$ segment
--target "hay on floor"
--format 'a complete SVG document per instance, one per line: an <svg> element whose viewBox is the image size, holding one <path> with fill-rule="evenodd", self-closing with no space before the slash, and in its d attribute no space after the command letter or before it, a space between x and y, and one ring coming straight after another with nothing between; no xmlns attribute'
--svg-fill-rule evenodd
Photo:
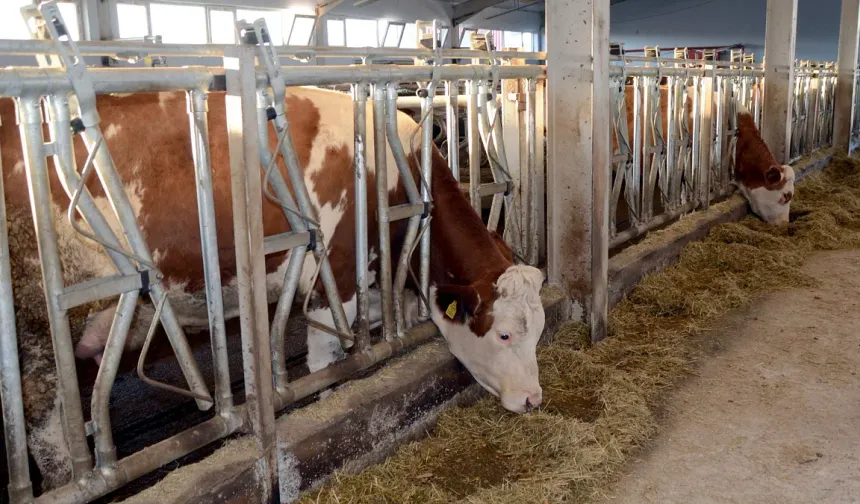
<svg viewBox="0 0 860 504"><path fill-rule="evenodd" d="M845 157L835 159L824 172L811 176L798 185L792 209L805 214L787 226L771 227L750 216L741 222L721 225L704 241L687 245L677 264L647 278L610 313L610 339L592 347L588 344L587 329L582 323L568 323L538 353L544 397L542 411L526 415L506 413L495 398L488 398L471 407L455 408L442 414L434 431L426 439L401 447L393 457L356 475L335 474L323 487L304 494L302 503L537 503L582 502L598 497L630 454L656 432L655 412L664 391L689 372L698 355L697 343L690 336L733 308L745 305L761 294L782 289L815 285L815 280L799 270L804 257L813 250L860 247L860 162Z"/></svg>

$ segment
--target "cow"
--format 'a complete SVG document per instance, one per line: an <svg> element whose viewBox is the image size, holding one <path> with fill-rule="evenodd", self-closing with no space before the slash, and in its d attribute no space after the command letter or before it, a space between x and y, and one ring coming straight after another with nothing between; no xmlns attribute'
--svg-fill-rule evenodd
<svg viewBox="0 0 860 504"><path fill-rule="evenodd" d="M789 221L790 203L794 193L795 172L791 166L778 163L773 154L762 138L751 113L743 104L738 103L737 122L737 140L735 152L734 183L739 191L748 202L754 214L769 224L780 225ZM628 130L628 138L632 150L634 107L634 87L628 84L625 88L625 101ZM668 86L660 84L660 115L662 122L664 135L669 134L666 130L668 118L667 106ZM689 86L685 106L687 112L688 130L692 135L693 127L693 89Z"/></svg>
<svg viewBox="0 0 860 504"><path fill-rule="evenodd" d="M451 351L479 383L513 413L524 413L542 404L535 347L546 321L539 293L544 280L540 269L514 263L510 250L489 230L473 209L435 145L432 154L431 287L430 314ZM98 96L97 106L105 139L180 323L187 328L208 327L192 152L184 92L150 93ZM10 238L10 249L29 448L44 478L43 489L53 489L69 481L70 454L61 437L61 413L41 279L38 250L30 212L26 171L13 100L0 98L0 145ZM293 140L312 203L317 213L338 289L350 324L356 319L355 231L353 101L344 93L308 87L287 88L286 106ZM225 93L215 91L208 96L211 163L216 225L226 318L238 316L238 306ZM66 286L117 272L102 248L75 232L64 215L70 202L49 161L52 203ZM70 312L78 359L99 359L116 305L101 304L89 314ZM337 337L310 326L307 331L308 369L318 371L345 356ZM308 253L299 282L299 296L312 291L315 300L308 317L332 326L332 317L319 281L311 286L315 263ZM140 348L154 313L152 303L139 301L125 350ZM268 301L276 302L289 256L288 252L266 256ZM264 198L262 223L267 236L291 230L280 207ZM408 202L393 155L386 150L389 197L391 206ZM378 300L377 219L369 218L371 300ZM86 186L118 237L122 234L102 188L94 175ZM407 151L418 124L404 113L398 113L399 136ZM392 261L397 264L405 233L405 220L391 223ZM375 186L374 151L367 150L369 195ZM85 164L86 151L79 137L75 137L75 156L79 171ZM368 103L367 145L373 145L372 113ZM413 177L418 177L419 148L410 161ZM376 215L376 197L367 198L368 216ZM274 151L278 139L270 128L270 149ZM279 168L286 178L284 162L279 158Z"/></svg>

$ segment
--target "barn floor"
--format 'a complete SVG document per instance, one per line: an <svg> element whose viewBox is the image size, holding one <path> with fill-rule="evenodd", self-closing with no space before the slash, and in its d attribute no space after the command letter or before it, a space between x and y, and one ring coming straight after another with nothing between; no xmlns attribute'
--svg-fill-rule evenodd
<svg viewBox="0 0 860 504"><path fill-rule="evenodd" d="M703 361L697 372L668 399L663 413L661 434L631 463L605 502L609 504L656 502L664 503L749 502L764 503L857 502L860 495L860 391L860 334L860 250L814 253L805 262L802 270L820 280L820 286L772 293L718 322L711 333L713 356Z"/></svg>

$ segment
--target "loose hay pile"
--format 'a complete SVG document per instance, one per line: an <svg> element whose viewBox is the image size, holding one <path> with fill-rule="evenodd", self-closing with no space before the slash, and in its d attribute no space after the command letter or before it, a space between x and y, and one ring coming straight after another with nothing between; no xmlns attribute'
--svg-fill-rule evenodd
<svg viewBox="0 0 860 504"><path fill-rule="evenodd" d="M486 398L473 407L456 408L443 413L429 438L402 447L393 457L356 475L335 474L326 485L303 496L302 503L537 503L580 502L598 497L631 453L656 432L655 413L663 392L688 372L699 354L696 339L689 336L729 311L766 292L816 283L798 269L804 257L814 250L860 247L860 161L838 157L825 172L812 176L799 184L792 211L809 212L787 227L771 228L753 217L717 227L706 241L688 244L676 265L644 279L631 295L610 312L610 338L594 347L587 344L587 328L579 323L562 326L551 344L538 349L545 405L540 412L519 416L504 411L495 398Z"/></svg>

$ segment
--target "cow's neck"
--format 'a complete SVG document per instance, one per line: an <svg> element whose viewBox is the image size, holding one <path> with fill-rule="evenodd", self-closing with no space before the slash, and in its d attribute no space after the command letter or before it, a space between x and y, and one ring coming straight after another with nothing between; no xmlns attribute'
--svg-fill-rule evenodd
<svg viewBox="0 0 860 504"><path fill-rule="evenodd" d="M431 225L431 284L453 283L463 285L471 284L479 280L495 281L512 263L501 253L483 221L475 212L443 158L434 149L434 158L431 190L434 202L433 217Z"/></svg>

